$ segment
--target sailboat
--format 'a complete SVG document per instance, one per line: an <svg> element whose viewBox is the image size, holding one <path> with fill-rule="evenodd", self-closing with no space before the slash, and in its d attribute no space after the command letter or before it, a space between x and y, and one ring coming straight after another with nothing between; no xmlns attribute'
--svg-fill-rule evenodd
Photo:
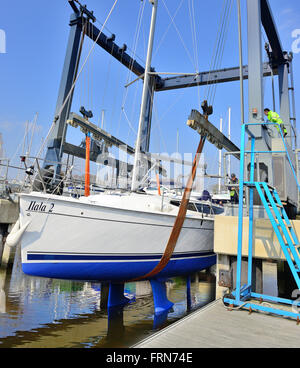
<svg viewBox="0 0 300 368"><path fill-rule="evenodd" d="M144 84L135 154L131 191L120 193L104 193L77 198L66 197L52 194L34 192L20 195L20 227L15 236L17 240L21 239L22 268L25 274L52 278L119 282L136 279L146 275L146 279L156 278L156 279L188 274L208 268L216 263L216 257L213 251L213 235L214 219L194 211L187 211L175 248L167 263L154 277L152 272L163 256L179 211L178 206L172 204L170 199L138 192L139 184L140 141L146 102L145 96L147 83L151 69L151 58L157 2L153 1L153 7L146 65L145 69Z"/></svg>
<svg viewBox="0 0 300 368"><path fill-rule="evenodd" d="M178 212L178 207L167 202L163 203L161 197L133 193L117 194L101 194L77 199L34 192L20 195L20 228L29 223L21 241L23 272L31 275L57 278L83 280L114 281L130 280L149 272L159 261L163 253ZM191 273L209 267L215 263L215 256L213 252L213 218L204 218L197 212L188 211L176 248L168 264L159 275L169 277L177 275Z"/></svg>

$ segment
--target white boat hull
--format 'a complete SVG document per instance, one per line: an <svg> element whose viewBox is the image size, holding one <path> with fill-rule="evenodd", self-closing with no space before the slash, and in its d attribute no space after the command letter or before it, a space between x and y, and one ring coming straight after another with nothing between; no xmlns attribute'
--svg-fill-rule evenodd
<svg viewBox="0 0 300 368"><path fill-rule="evenodd" d="M85 203L75 199L33 193L20 195L20 226L30 221L21 241L23 271L29 275L68 279L107 281L125 281L141 276L152 270L159 261L166 247L175 219L175 214L166 213L157 211L141 211L134 209L110 207L89 202ZM201 219L200 216L193 215L186 218L174 253L167 267L157 276L164 277L186 274L209 267L215 263L215 256L213 252L213 219Z"/></svg>

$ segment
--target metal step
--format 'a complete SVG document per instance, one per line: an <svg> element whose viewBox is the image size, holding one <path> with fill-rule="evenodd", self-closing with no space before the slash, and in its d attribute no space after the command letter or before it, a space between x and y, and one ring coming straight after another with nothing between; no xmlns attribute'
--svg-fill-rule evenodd
<svg viewBox="0 0 300 368"><path fill-rule="evenodd" d="M284 224L284 226L290 229L294 228L291 226L293 225ZM281 225L276 218L275 220L277 224L277 226L281 226Z"/></svg>
<svg viewBox="0 0 300 368"><path fill-rule="evenodd" d="M293 243L292 246L293 244L294 248L299 248L300 246L300 244ZM289 244L287 243L284 244L286 245L284 246L289 247Z"/></svg>
<svg viewBox="0 0 300 368"><path fill-rule="evenodd" d="M260 182L258 183L262 188L264 191L263 185L266 185L271 192L277 191L275 190L277 189L268 183L266 182Z"/></svg>
<svg viewBox="0 0 300 368"><path fill-rule="evenodd" d="M276 207L283 209L284 209L284 206L277 203L275 203ZM269 206L272 210L272 206L269 202Z"/></svg>
<svg viewBox="0 0 300 368"><path fill-rule="evenodd" d="M267 183L266 184L267 186L271 192L273 192L277 189L276 188L272 186Z"/></svg>

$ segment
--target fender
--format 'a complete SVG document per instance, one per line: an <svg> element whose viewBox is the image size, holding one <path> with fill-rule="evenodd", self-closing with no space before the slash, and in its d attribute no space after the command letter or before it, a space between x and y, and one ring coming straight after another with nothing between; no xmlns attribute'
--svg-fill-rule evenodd
<svg viewBox="0 0 300 368"><path fill-rule="evenodd" d="M9 235L7 237L5 245L12 247L16 246L20 241L24 233L29 225L31 221L28 222L20 228L20 222L18 218L18 221L17 221Z"/></svg>

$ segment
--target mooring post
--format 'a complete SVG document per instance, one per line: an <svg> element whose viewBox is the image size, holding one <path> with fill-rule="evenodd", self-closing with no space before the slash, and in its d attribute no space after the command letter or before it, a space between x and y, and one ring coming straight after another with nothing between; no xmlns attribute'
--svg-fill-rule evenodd
<svg viewBox="0 0 300 368"><path fill-rule="evenodd" d="M122 336L124 332L123 312L123 308L121 307L119 308L109 308L108 311L108 320L107 335L108 339L109 339L113 340L117 338L119 340Z"/></svg>
<svg viewBox="0 0 300 368"><path fill-rule="evenodd" d="M188 312L190 310L192 305L191 292L191 277L189 274L186 279L186 292L187 304L187 308Z"/></svg>
<svg viewBox="0 0 300 368"><path fill-rule="evenodd" d="M101 310L106 310L107 308L108 303L109 287L109 283L105 282L104 282L102 283L101 284L101 293L100 306Z"/></svg>
<svg viewBox="0 0 300 368"><path fill-rule="evenodd" d="M0 268L0 313L6 313L6 299L5 286L7 271L8 270L1 267Z"/></svg>

